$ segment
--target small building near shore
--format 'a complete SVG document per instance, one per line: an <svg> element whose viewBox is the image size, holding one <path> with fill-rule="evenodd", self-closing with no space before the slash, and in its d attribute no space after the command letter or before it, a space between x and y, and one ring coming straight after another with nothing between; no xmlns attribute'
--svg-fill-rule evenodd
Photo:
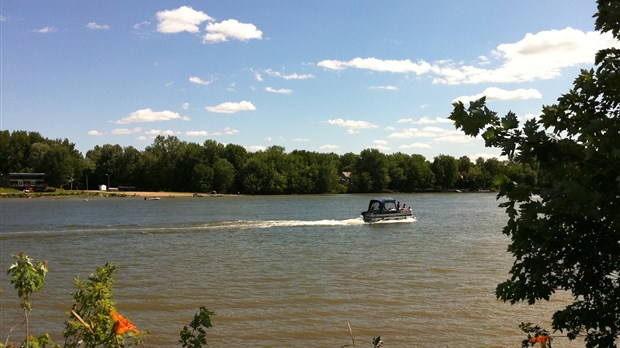
<svg viewBox="0 0 620 348"><path fill-rule="evenodd" d="M39 191L44 190L46 186L45 179L46 173L8 173L9 187L15 188L21 190Z"/></svg>

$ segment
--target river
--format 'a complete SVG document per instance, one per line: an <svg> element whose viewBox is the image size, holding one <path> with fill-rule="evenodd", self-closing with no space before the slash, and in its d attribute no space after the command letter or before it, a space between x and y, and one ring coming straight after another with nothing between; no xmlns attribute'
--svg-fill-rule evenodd
<svg viewBox="0 0 620 348"><path fill-rule="evenodd" d="M212 319L214 327L208 331L208 347L340 347L352 343L346 323L350 323L357 347L370 347L373 336L381 336L386 347L519 347L525 335L518 330L518 323L529 321L548 327L552 311L566 305L570 299L561 295L537 306L512 305L496 300L495 285L507 278L512 259L506 251L508 238L500 232L508 219L492 193L394 194L399 201L413 206L416 222L364 224L358 214L366 208L371 195L326 195L163 198L157 201L120 197L7 199L0 200L0 250L1 312L0 339L3 343L14 319L18 298L5 272L12 262L11 255L23 251L36 260L48 260L49 271L43 291L34 295L31 329L34 333L49 332L60 343L76 275L84 278L108 261L119 266L113 290L118 311L133 321L139 329L151 331L146 347L178 347L179 331L189 323L201 305L217 313ZM553 346L570 347L584 346L559 337Z"/></svg>

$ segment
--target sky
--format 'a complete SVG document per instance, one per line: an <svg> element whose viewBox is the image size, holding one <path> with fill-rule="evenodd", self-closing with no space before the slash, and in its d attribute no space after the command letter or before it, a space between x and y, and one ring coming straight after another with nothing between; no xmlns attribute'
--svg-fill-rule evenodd
<svg viewBox="0 0 620 348"><path fill-rule="evenodd" d="M440 155L482 157L499 156L500 150L485 148L483 139L465 136L447 119L456 100L467 103L486 94L489 107L501 116L512 110L522 120L538 117L544 105L550 105L569 90L580 69L593 67L595 54L599 49L619 45L611 36L594 31L595 0L525 0L521 1L453 0L266 0L160 1L148 0L64 1L0 0L1 50L1 129L35 131L50 139L69 139L82 154L98 145L117 144L144 150L157 135L172 135L184 141L202 144L207 140L240 145L252 153L277 144L289 152L296 150L343 154L375 147L384 153L423 154L428 160Z"/></svg>

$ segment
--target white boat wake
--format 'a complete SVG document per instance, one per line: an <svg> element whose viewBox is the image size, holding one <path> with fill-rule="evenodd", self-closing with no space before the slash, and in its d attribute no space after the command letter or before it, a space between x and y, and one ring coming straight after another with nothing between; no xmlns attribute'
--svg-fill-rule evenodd
<svg viewBox="0 0 620 348"><path fill-rule="evenodd" d="M322 226L353 226L379 224L412 223L416 221L415 217L400 220L378 221L380 222L368 223L364 222L361 216L356 218L340 220L331 219L319 220L243 220L231 221L211 222L203 226L203 228L210 229L228 229L237 228L242 229L263 228L286 227Z"/></svg>
<svg viewBox="0 0 620 348"><path fill-rule="evenodd" d="M257 220L251 221L245 220L231 221L215 223L210 223L206 226L213 228L215 227L226 228L241 228L245 229L252 228L262 228L308 226L337 226L360 225L364 224L363 220L359 217L354 219L338 220L327 219L323 220Z"/></svg>

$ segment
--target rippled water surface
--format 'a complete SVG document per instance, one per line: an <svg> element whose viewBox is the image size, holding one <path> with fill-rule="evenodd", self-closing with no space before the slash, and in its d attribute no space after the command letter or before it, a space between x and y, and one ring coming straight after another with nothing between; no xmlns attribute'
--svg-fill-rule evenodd
<svg viewBox="0 0 620 348"><path fill-rule="evenodd" d="M118 266L114 292L118 310L134 321L140 329L151 330L146 347L178 347L179 332L202 305L217 313L207 339L210 347L339 347L352 343L346 323L351 325L357 346L368 347L373 336L382 336L386 347L519 347L523 336L516 327L521 320L547 324L553 309L566 305L566 299L558 298L538 306L511 305L497 301L494 294L496 284L506 279L512 258L506 252L507 238L500 232L507 219L493 194L398 194L396 199L413 206L417 221L373 224L364 224L358 214L365 209L371 196L353 195L180 198L163 198L159 201L145 201L139 198L1 199L0 251L1 311L0 339L5 339L14 320L17 298L5 272L12 262L11 255L23 251L38 260L48 259L50 272L42 292L35 295L31 324L33 332L49 331L59 341L70 306L74 276L85 277L108 261ZM578 347L560 339L553 346Z"/></svg>

